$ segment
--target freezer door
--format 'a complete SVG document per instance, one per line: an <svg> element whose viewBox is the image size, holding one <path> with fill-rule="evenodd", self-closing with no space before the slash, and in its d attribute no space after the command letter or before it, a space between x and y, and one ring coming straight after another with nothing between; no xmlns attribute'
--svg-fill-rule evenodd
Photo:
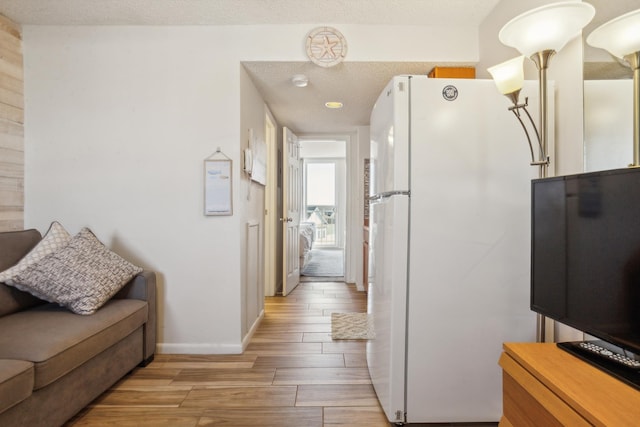
<svg viewBox="0 0 640 427"><path fill-rule="evenodd" d="M408 225L409 197L405 195L397 195L380 199L371 205L370 218L370 283L368 293L368 312L373 316L376 338L367 342L367 362L372 382L381 405L390 422L404 422L405 406L405 346L406 326Z"/></svg>
<svg viewBox="0 0 640 427"><path fill-rule="evenodd" d="M376 194L409 190L409 87L411 78L406 76L395 77L389 84L388 84L379 97L372 111L370 119L370 165L371 171L370 194Z"/></svg>
<svg viewBox="0 0 640 427"><path fill-rule="evenodd" d="M497 422L502 414L502 375L498 364L503 342L525 342L535 340L535 317L529 308L530 236L530 180L537 176L537 168L529 166L529 154L524 133L508 109L508 100L497 92L492 81L431 79L413 83L412 100L420 99L420 108L412 106L412 170L409 298L407 351L407 423ZM520 97L529 96L530 111L537 111L537 85L526 84ZM449 89L458 97L443 97Z"/></svg>

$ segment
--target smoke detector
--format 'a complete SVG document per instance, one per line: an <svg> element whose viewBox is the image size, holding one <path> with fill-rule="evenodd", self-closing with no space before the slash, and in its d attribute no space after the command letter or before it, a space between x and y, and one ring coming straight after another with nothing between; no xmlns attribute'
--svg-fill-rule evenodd
<svg viewBox="0 0 640 427"><path fill-rule="evenodd" d="M303 74L297 74L293 76L292 75L291 81L294 86L299 87L306 87L308 84L309 80L307 76Z"/></svg>

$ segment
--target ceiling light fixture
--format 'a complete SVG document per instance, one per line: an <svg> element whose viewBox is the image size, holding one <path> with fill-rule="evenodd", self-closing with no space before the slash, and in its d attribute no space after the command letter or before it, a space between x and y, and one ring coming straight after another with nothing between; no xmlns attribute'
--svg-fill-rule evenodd
<svg viewBox="0 0 640 427"><path fill-rule="evenodd" d="M325 103L325 106L330 109L339 109L343 107L343 103L338 101L330 101Z"/></svg>
<svg viewBox="0 0 640 427"><path fill-rule="evenodd" d="M299 87L305 87L308 85L309 81L308 77L306 75L302 74L297 74L293 76L292 75L291 81L294 86Z"/></svg>

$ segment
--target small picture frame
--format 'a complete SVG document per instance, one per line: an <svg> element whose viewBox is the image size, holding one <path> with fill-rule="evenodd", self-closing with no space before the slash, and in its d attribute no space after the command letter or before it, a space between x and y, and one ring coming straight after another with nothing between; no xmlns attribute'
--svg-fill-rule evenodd
<svg viewBox="0 0 640 427"><path fill-rule="evenodd" d="M232 203L232 161L229 159L206 159L204 162L204 214L207 216L220 216L233 214Z"/></svg>

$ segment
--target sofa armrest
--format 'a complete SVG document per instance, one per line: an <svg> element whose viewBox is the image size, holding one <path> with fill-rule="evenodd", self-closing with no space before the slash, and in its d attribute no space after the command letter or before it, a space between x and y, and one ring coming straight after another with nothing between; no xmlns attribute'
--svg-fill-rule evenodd
<svg viewBox="0 0 640 427"><path fill-rule="evenodd" d="M144 362L150 362L155 352L156 344L156 326L157 322L156 317L156 276L154 271L145 270L137 275L116 294L113 298L130 299L138 299L148 302L148 319L143 329L144 335Z"/></svg>

